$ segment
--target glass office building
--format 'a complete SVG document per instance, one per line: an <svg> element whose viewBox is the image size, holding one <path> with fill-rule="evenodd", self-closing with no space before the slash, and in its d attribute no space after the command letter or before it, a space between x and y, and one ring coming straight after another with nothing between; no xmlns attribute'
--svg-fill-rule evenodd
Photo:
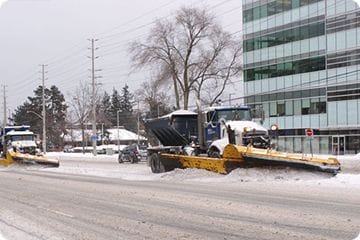
<svg viewBox="0 0 360 240"><path fill-rule="evenodd" d="M292 152L310 152L310 139L305 136L305 129L312 128L315 134L311 141L314 153L352 154L360 152L360 9L353 0L243 0L243 50L245 103L257 109L262 109L264 114L264 126L268 128L274 124L279 126L278 146L280 150Z"/></svg>

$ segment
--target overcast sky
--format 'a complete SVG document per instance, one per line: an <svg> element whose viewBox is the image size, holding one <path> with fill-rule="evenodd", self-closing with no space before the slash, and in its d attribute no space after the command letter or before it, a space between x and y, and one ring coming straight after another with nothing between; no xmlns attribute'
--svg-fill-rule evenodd
<svg viewBox="0 0 360 240"><path fill-rule="evenodd" d="M219 22L230 32L238 32L241 28L241 1L235 0L186 0L92 0L8 0L1 5L0 12L0 84L7 84L7 104L11 111L26 100L27 96L32 96L35 88L41 84L40 64L48 64L46 86L57 85L65 95L78 86L78 81L88 79L89 75L90 61L86 56L91 54L87 48L90 46L89 38L98 38L97 67L102 69L100 82L103 84L103 88L109 92L114 88L120 89L127 83L132 91L136 90L140 84L149 78L144 72L128 77L129 67L129 57L125 51L129 42L145 36L151 27L151 22L158 18L171 16L181 6L189 6L208 7L219 16ZM3 97L3 87L0 96ZM3 111L1 106L0 118Z"/></svg>

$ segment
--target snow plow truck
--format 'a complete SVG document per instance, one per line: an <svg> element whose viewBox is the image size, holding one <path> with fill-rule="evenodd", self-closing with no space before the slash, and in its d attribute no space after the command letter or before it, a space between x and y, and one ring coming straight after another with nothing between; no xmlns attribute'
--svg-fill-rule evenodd
<svg viewBox="0 0 360 240"><path fill-rule="evenodd" d="M340 162L335 158L327 158L309 157L302 154L298 154L275 151L272 147L269 131L261 125L253 121L250 107L246 106L220 106L209 108L199 114L191 111L179 110L155 119L149 120L145 123L146 129L154 134L162 145L148 148L148 163L153 173L160 173L170 171L176 168L199 168L219 173L226 174L236 168L243 167L254 167L281 166L310 169L336 174L340 171Z"/></svg>
<svg viewBox="0 0 360 240"><path fill-rule="evenodd" d="M0 136L2 140L0 145L1 149L0 165L8 166L14 163L25 164L37 164L50 166L55 167L59 167L59 161L54 159L49 159L41 155L39 151L37 151L37 145L35 139L35 134L30 130L30 126L5 126L1 131Z"/></svg>

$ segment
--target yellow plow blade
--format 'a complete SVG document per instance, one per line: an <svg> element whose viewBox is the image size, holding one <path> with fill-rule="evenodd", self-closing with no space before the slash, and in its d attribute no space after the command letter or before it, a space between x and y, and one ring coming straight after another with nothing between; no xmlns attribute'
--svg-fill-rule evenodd
<svg viewBox="0 0 360 240"><path fill-rule="evenodd" d="M279 166L307 169L321 171L336 174L340 171L340 162L335 158L326 158L310 157L300 154L295 154L275 151L270 149L261 149L248 146L241 146L229 144L224 148L223 158L213 158L198 156L191 156L175 154L163 153L160 154L161 161L168 169L181 168L195 168L204 169L218 173L227 174L235 168L244 167L256 167Z"/></svg>
<svg viewBox="0 0 360 240"><path fill-rule="evenodd" d="M160 158L164 161L169 161L173 160L178 162L181 166L179 167L186 168L192 168L205 169L214 172L223 174L227 174L234 169L237 168L241 167L243 163L244 163L242 159L230 159L218 158L220 159L213 158L196 156L178 155L162 153Z"/></svg>
<svg viewBox="0 0 360 240"><path fill-rule="evenodd" d="M7 151L5 159L0 160L0 164L3 165L9 165L16 162L20 163L31 164L38 164L50 166L55 167L59 167L59 161L55 159L49 159L43 156L38 156L24 153L16 152L11 149Z"/></svg>
<svg viewBox="0 0 360 240"><path fill-rule="evenodd" d="M337 159L332 157L330 158L310 157L306 155L302 154L296 154L292 153L280 152L270 149L261 149L248 146L226 145L224 152L224 158L238 157L240 154L248 166L287 166L296 168L300 168L316 170L335 174L340 172L341 168L340 163Z"/></svg>

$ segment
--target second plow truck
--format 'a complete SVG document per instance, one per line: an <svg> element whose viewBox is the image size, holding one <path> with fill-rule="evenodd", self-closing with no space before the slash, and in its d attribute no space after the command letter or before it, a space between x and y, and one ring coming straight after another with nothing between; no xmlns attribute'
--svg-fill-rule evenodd
<svg viewBox="0 0 360 240"><path fill-rule="evenodd" d="M167 115L146 122L146 128L154 134L162 145L148 148L148 162L153 173L160 173L170 171L176 168L197 168L204 169L219 173L226 174L236 168L243 167L283 166L316 170L336 174L340 171L340 162L335 158L327 158L309 157L302 154L296 154L276 151L271 148L271 139L266 128L252 120L250 107L244 106L220 106L218 107L212 107L199 114L189 111L179 110Z"/></svg>
<svg viewBox="0 0 360 240"><path fill-rule="evenodd" d="M30 126L7 126L2 129L0 136L2 140L1 141L1 150L0 165L8 166L14 163L25 164L37 164L50 166L55 167L59 167L59 161L54 159L49 159L41 155L37 150L37 145L35 141L35 134L30 131Z"/></svg>

